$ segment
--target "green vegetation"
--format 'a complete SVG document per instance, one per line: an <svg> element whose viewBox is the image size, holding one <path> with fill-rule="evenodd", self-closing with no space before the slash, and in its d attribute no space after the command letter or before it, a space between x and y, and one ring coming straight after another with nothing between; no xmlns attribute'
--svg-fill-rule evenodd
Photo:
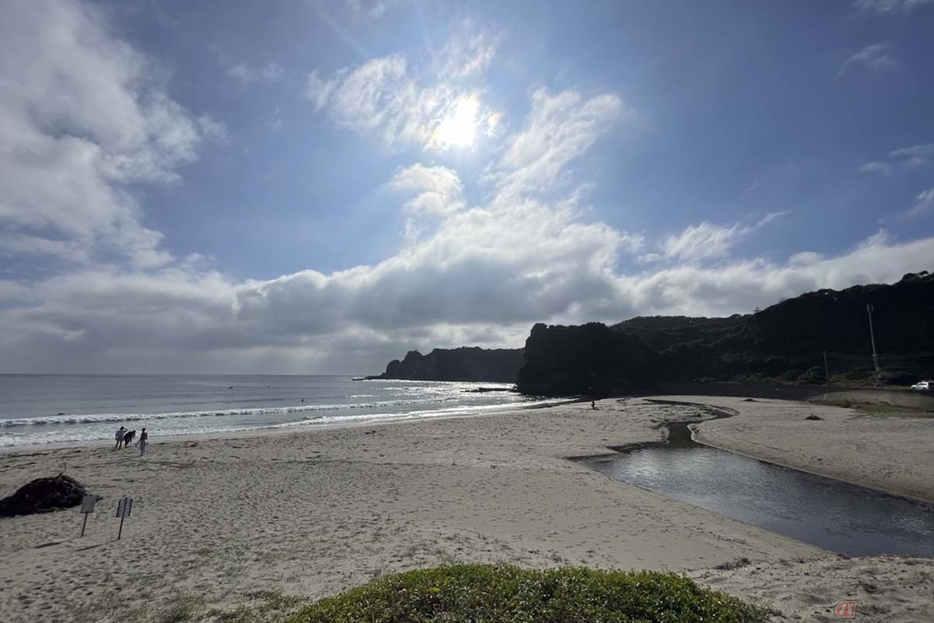
<svg viewBox="0 0 934 623"><path fill-rule="evenodd" d="M244 595L251 600L248 605L241 605L234 610L213 609L197 620L208 621L212 623L274 623L282 620L287 615L293 612L306 601L298 597L284 595L274 591L254 591Z"/></svg>
<svg viewBox="0 0 934 623"><path fill-rule="evenodd" d="M669 623L720 622L752 623L765 621L770 612L721 593L701 588L689 579L675 575L652 572L611 572L577 568L526 570L511 566L457 565L390 575L337 596L324 599L303 609L289 619L289 623L596 623Z"/></svg>
<svg viewBox="0 0 934 623"><path fill-rule="evenodd" d="M866 416L875 417L907 417L911 418L928 417L934 417L934 413L924 409L906 406L887 404L889 403L877 403L861 402L844 399L835 399L832 393L828 398L812 401L820 404L851 408Z"/></svg>
<svg viewBox="0 0 934 623"><path fill-rule="evenodd" d="M634 388L645 389L660 381L690 381L814 385L826 384L824 351L833 385L874 386L877 380L871 353L866 305L874 305L873 323L884 385L906 386L934 374L934 273L906 274L899 283L856 286L839 291L825 289L800 295L754 313L723 318L683 317L637 317L612 326L594 323L578 326L534 326L526 343L525 362L516 380L520 390L529 393L574 394L610 394Z"/></svg>

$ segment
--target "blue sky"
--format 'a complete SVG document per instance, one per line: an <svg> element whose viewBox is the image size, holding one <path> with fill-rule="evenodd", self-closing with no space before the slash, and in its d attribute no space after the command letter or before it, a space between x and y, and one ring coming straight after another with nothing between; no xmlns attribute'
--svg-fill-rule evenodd
<svg viewBox="0 0 934 623"><path fill-rule="evenodd" d="M357 373L374 371L409 349L459 345L520 346L533 322L617 321L639 314L722 315L747 311L811 289L899 279L904 272L934 269L934 2L928 0L858 0L854 2L446 2L422 0L357 0L200 3L45 0L7 7L0 31L0 270L0 371Z"/></svg>

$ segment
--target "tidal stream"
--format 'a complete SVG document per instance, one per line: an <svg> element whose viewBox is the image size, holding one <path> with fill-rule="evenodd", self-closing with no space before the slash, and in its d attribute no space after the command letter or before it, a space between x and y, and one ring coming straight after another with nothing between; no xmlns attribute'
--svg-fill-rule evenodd
<svg viewBox="0 0 934 623"><path fill-rule="evenodd" d="M614 455L578 459L585 465L620 481L659 493L835 552L856 556L890 554L934 557L934 505L920 502L749 458L696 443L686 423L670 424L668 443L641 445Z"/></svg>

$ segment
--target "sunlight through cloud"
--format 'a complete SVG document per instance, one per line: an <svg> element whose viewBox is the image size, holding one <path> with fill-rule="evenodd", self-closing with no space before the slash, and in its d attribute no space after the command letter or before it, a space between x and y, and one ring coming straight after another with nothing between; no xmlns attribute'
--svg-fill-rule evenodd
<svg viewBox="0 0 934 623"><path fill-rule="evenodd" d="M432 142L437 148L456 147L467 147L473 144L476 136L479 123L478 115L480 107L480 101L473 95L458 98L450 107L450 111L443 119L436 130Z"/></svg>

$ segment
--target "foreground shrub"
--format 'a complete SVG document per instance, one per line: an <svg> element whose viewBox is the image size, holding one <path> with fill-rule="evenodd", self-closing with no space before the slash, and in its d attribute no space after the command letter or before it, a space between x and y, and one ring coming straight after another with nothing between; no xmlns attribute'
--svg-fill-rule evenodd
<svg viewBox="0 0 934 623"><path fill-rule="evenodd" d="M415 571L387 576L364 586L310 605L290 619L290 623L630 623L640 622L679 623L749 623L765 621L766 611L724 594L699 587L691 580L676 575L651 572L610 572L579 568L526 570L510 566L458 565Z"/></svg>

